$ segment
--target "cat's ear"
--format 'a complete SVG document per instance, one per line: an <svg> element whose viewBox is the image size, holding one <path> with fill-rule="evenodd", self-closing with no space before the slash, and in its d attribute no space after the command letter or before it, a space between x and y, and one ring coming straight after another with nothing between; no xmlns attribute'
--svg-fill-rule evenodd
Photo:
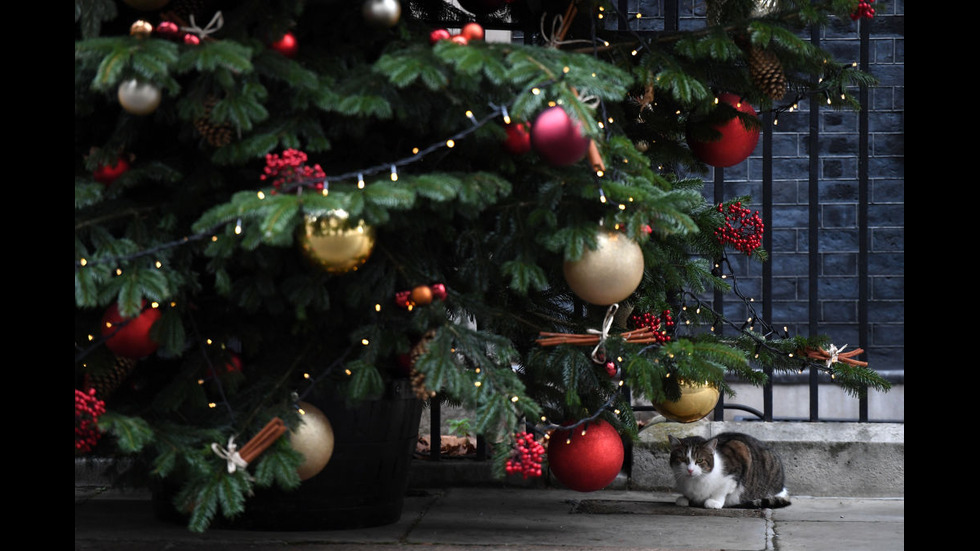
<svg viewBox="0 0 980 551"><path fill-rule="evenodd" d="M711 438L705 442L704 447L705 450L711 453L715 452L718 442L718 438Z"/></svg>
<svg viewBox="0 0 980 551"><path fill-rule="evenodd" d="M681 446L681 441L676 437L672 435L668 435L668 439L669 443L672 448L676 448Z"/></svg>

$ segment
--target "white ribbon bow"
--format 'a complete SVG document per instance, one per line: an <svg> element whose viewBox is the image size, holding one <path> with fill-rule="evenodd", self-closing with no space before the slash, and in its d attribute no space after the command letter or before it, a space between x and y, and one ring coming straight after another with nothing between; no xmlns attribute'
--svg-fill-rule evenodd
<svg viewBox="0 0 980 551"><path fill-rule="evenodd" d="M838 360L838 355L843 352L847 345L846 344L839 348L838 348L833 344L831 344L828 349L828 353L830 357L825 361L826 367L831 367L834 362L835 364Z"/></svg>
<svg viewBox="0 0 980 551"><path fill-rule="evenodd" d="M591 355L592 359L595 363L602 363L605 358L600 358L599 352L603 348L605 340L608 338L609 332L614 319L614 316L619 307L618 303L613 303L608 309L601 330L589 329L586 331L591 334L599 334L599 340Z"/></svg>
<svg viewBox="0 0 980 551"><path fill-rule="evenodd" d="M211 444L212 451L221 458L226 460L228 473L231 474L235 472L237 468L245 469L248 464L241 456L237 450L237 446L234 442L234 435L229 440L227 449L222 448L219 444L215 443Z"/></svg>

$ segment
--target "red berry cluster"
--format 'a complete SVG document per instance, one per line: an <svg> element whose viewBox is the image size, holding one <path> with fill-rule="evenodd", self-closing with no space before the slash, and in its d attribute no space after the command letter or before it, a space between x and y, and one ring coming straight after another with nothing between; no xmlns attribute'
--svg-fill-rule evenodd
<svg viewBox="0 0 980 551"><path fill-rule="evenodd" d="M661 315L657 316L650 313L638 314L631 315L631 320L635 328L649 327L653 329L658 343L663 343L671 341L671 337L667 333L675 324L669 309L663 311Z"/></svg>
<svg viewBox="0 0 980 551"><path fill-rule="evenodd" d="M748 209L741 206L741 202L735 202L726 208L721 203L717 208L718 212L725 214L725 225L716 229L715 236L723 245L727 244L731 245L737 250L749 256L757 248L761 246L764 225L758 211L752 212Z"/></svg>
<svg viewBox="0 0 980 551"><path fill-rule="evenodd" d="M618 369L614 361L608 361L605 365L606 372L611 379L616 376L618 372Z"/></svg>
<svg viewBox="0 0 980 551"><path fill-rule="evenodd" d="M105 412L105 402L95 397L96 390L92 387L87 392L75 389L75 448L77 452L85 453L94 448L101 435L97 427L98 417Z"/></svg>
<svg viewBox="0 0 980 551"><path fill-rule="evenodd" d="M542 475L542 461L545 451L542 445L536 441L534 437L531 433L524 432L522 433L515 433L515 446L511 453L511 457L507 460L505 470L507 474L521 473L525 479L532 477L538 477Z"/></svg>
<svg viewBox="0 0 980 551"><path fill-rule="evenodd" d="M326 175L318 163L311 167L306 165L308 158L304 152L296 149L286 149L281 156L274 154L267 154L265 172L260 176L261 180L271 179L274 187L279 188L283 185L307 180L317 182L313 187L319 190L323 189Z"/></svg>
<svg viewBox="0 0 980 551"><path fill-rule="evenodd" d="M875 11L871 6L874 0L860 0L856 10L850 14L850 18L855 21L861 18L870 19L874 17Z"/></svg>

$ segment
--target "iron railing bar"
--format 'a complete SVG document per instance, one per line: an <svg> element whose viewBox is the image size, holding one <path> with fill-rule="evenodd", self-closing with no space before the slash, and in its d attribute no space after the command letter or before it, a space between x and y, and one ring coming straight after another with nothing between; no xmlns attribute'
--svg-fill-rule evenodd
<svg viewBox="0 0 980 551"><path fill-rule="evenodd" d="M808 303L809 324L808 333L811 337L819 333L819 315L818 288L819 266L819 183L820 108L818 95L814 93L810 95L809 128L808 230ZM809 407L811 422L819 419L818 369L810 367ZM820 48L820 26L812 25L810 29L810 41L814 47Z"/></svg>
<svg viewBox="0 0 980 551"><path fill-rule="evenodd" d="M762 214L763 222L770 225L769 230L763 233L763 247L771 256L773 248L772 226L773 214L772 204L773 200L773 116L771 112L765 112L763 116ZM762 265L762 282L761 291L763 303L763 319L771 322L773 313L772 301L773 285L773 272L771 259ZM763 370L767 377L767 381L763 387L764 420L771 421L773 414L773 399L772 368L767 366Z"/></svg>
<svg viewBox="0 0 980 551"><path fill-rule="evenodd" d="M858 326L860 347L868 351L869 321L868 317L869 305L869 222L868 218L869 202L869 111L870 105L868 88L862 84L859 91L859 99L861 107L859 112L858 179L859 187L858 210L858 230L859 234L858 271L859 292L858 303ZM859 66L862 71L868 72L870 64L870 19L862 19L859 24L860 40L860 55ZM867 386L859 401L859 419L864 422L869 419Z"/></svg>

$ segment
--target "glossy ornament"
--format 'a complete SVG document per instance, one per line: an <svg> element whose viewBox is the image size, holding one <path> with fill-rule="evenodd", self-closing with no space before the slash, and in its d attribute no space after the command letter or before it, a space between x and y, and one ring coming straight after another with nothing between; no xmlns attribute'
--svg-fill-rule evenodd
<svg viewBox="0 0 980 551"><path fill-rule="evenodd" d="M711 141L702 141L693 137L690 125L687 134L688 144L695 156L703 162L718 169L733 166L740 163L749 157L755 149L758 142L760 132L759 127L749 128L737 116L724 123L710 126L713 130L720 133L719 139ZM726 93L719 96L719 101L733 107L743 113L756 117L756 112L747 101L742 101L737 95Z"/></svg>
<svg viewBox="0 0 980 551"><path fill-rule="evenodd" d="M682 393L679 400L673 401L668 400L652 404L661 415L672 421L686 423L697 421L703 418L712 412L717 404L720 395L718 390L715 386L706 384L700 385L681 380L678 384Z"/></svg>
<svg viewBox="0 0 980 551"><path fill-rule="evenodd" d="M610 305L626 299L636 290L643 278L644 268L643 252L639 245L623 233L607 230L600 230L597 235L597 249L587 249L578 261L565 261L563 269L566 281L573 292L584 301L597 305Z"/></svg>
<svg viewBox="0 0 980 551"><path fill-rule="evenodd" d="M347 212L340 210L335 210L322 215L307 215L304 224L299 230L298 240L301 248L307 258L320 267L330 273L345 273L356 269L367 261L375 243L375 230L360 220L357 224L351 224Z"/></svg>
<svg viewBox="0 0 980 551"><path fill-rule="evenodd" d="M538 115L531 128L531 142L535 151L550 164L554 166L567 166L575 163L582 159L588 150L590 139L584 135L581 123L575 120L560 106L556 106L547 109Z"/></svg>
<svg viewBox="0 0 980 551"><path fill-rule="evenodd" d="M601 490L610 484L621 471L625 454L622 438L612 425L601 419L570 430L556 430L549 439L547 456L549 467L556 478L565 486L573 490L584 492Z"/></svg>
<svg viewBox="0 0 980 551"><path fill-rule="evenodd" d="M471 22L463 26L460 33L462 36L466 37L468 41L480 40L484 40L485 36L485 30L479 23Z"/></svg>
<svg viewBox="0 0 980 551"><path fill-rule="evenodd" d="M99 165L93 172L93 179L107 186L111 185L113 182L129 170L130 166L124 157L119 157L114 165Z"/></svg>
<svg viewBox="0 0 980 551"><path fill-rule="evenodd" d="M294 57L298 52L298 42L292 33L287 32L278 40L271 44L271 48L283 55L290 58Z"/></svg>
<svg viewBox="0 0 980 551"><path fill-rule="evenodd" d="M125 318L120 314L117 303L113 303L106 311L102 319L101 333L105 340L106 347L116 355L121 357L137 359L151 355L158 349L159 345L150 335L153 325L161 316L160 310L156 308L145 308L140 315L133 318Z"/></svg>
<svg viewBox="0 0 980 551"><path fill-rule="evenodd" d="M152 24L144 20L139 20L130 25L130 35L142 38L146 38L152 35L153 31L153 27Z"/></svg>
<svg viewBox="0 0 980 551"><path fill-rule="evenodd" d="M153 84L141 82L135 79L131 79L123 82L119 85L117 95L120 105L128 112L135 115L146 115L154 112L161 103L162 95L160 89Z"/></svg>
<svg viewBox="0 0 980 551"><path fill-rule="evenodd" d="M303 463L296 469L301 480L307 480L320 473L330 460L334 449L334 433L331 423L321 410L309 403L300 401L298 405L300 409L300 425L288 434L291 447L303 455Z"/></svg>
<svg viewBox="0 0 980 551"><path fill-rule="evenodd" d="M171 21L163 21L158 24L155 32L159 37L171 40L175 40L180 34L180 30L178 25Z"/></svg>
<svg viewBox="0 0 980 551"><path fill-rule="evenodd" d="M362 14L366 22L371 26L377 28L389 28L394 26L398 23L401 13L401 6L399 0L365 0L362 10Z"/></svg>
<svg viewBox="0 0 980 551"><path fill-rule="evenodd" d="M413 303L420 306L428 305L432 303L434 296L432 289L428 286L424 285L420 285L412 289L410 296Z"/></svg>
<svg viewBox="0 0 980 551"><path fill-rule="evenodd" d="M442 40L451 40L452 35L447 29L441 28L439 29L435 29L430 32L429 38L430 44L434 44L433 45Z"/></svg>

